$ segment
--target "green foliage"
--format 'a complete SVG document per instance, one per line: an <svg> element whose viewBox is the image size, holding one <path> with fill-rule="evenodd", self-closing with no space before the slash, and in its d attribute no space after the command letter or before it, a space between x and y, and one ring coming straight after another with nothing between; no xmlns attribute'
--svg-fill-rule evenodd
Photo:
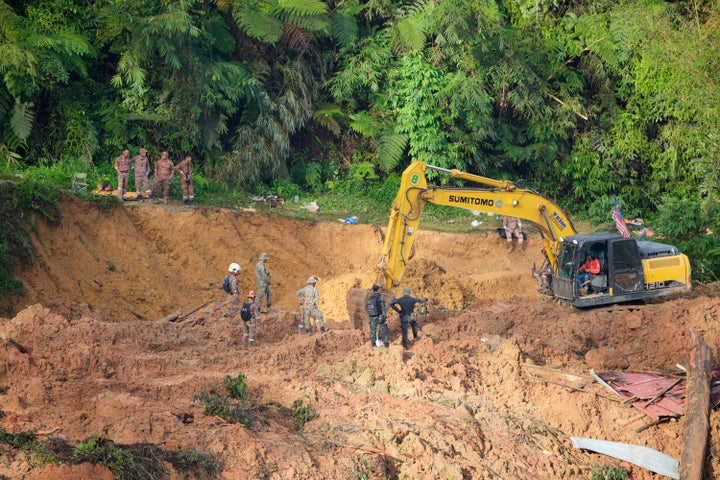
<svg viewBox="0 0 720 480"><path fill-rule="evenodd" d="M222 471L221 466L216 458L212 455L193 449L177 450L163 451L162 457L173 466L176 471L185 473L186 478L205 479L212 479L219 478Z"/></svg>
<svg viewBox="0 0 720 480"><path fill-rule="evenodd" d="M300 197L303 193L299 186L286 179L277 179L273 181L272 186L273 191L281 198L288 200L289 199L293 199L297 196Z"/></svg>
<svg viewBox="0 0 720 480"><path fill-rule="evenodd" d="M205 405L204 414L220 417L227 422L233 424L237 423L248 426L253 422L254 418L252 414L252 405L248 402L238 401L233 403L229 397L206 392L201 392L195 398L200 401Z"/></svg>
<svg viewBox="0 0 720 480"><path fill-rule="evenodd" d="M322 175L322 165L316 162L310 162L305 165L305 183L309 186L311 190L316 192L321 190L323 186Z"/></svg>
<svg viewBox="0 0 720 480"><path fill-rule="evenodd" d="M106 466L112 472L115 479L120 480L153 480L162 478L166 473L161 459L153 455L139 455L130 449L120 447L110 440L102 438L91 438L86 441L76 444L72 451L72 462L77 464L87 462Z"/></svg>
<svg viewBox="0 0 720 480"><path fill-rule="evenodd" d="M625 468L618 466L607 466L593 470L592 475L592 480L625 480L629 478L629 472Z"/></svg>
<svg viewBox="0 0 720 480"><path fill-rule="evenodd" d="M44 178L31 178L13 179L12 181L0 180L0 296L10 292L22 291L22 284L14 278L12 270L12 259L18 259L23 262L30 263L33 257L28 228L32 228L38 216L42 217L51 225L58 225L60 220L59 199L59 189Z"/></svg>
<svg viewBox="0 0 720 480"><path fill-rule="evenodd" d="M664 237L663 242L675 245L680 251L688 256L692 267L692 273L694 281L707 282L717 281L720 277L720 241L716 232L720 232L720 203L714 198L709 198L702 200L695 198L682 198L664 197L658 211L658 215L654 220L654 231Z"/></svg>
<svg viewBox="0 0 720 480"><path fill-rule="evenodd" d="M38 466L44 466L50 464L56 464L58 459L50 452L46 446L37 440L36 434L32 431L21 432L13 434L9 433L4 429L0 428L0 442L6 444L15 449L25 451L31 454L32 458L31 463Z"/></svg>
<svg viewBox="0 0 720 480"><path fill-rule="evenodd" d="M224 381L225 387L227 391L230 398L237 400L243 400L247 399L248 395L248 389L245 374L240 373L239 375L234 378L227 376Z"/></svg>
<svg viewBox="0 0 720 480"><path fill-rule="evenodd" d="M318 413L316 409L309 403L304 405L304 399L298 399L293 402L292 410L294 421L294 428L299 431L303 428L306 423L316 417Z"/></svg>

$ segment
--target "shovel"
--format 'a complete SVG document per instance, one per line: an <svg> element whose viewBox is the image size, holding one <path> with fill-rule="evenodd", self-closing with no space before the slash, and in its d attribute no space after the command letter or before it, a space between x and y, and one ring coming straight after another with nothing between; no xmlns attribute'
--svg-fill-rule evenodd
<svg viewBox="0 0 720 480"><path fill-rule="evenodd" d="M381 347L384 345L383 341L380 337L380 325L377 325L376 330L376 345L377 347Z"/></svg>

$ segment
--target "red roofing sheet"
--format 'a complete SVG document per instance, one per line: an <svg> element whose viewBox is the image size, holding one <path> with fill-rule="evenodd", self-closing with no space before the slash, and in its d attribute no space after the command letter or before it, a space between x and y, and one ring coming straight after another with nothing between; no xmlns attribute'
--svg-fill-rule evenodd
<svg viewBox="0 0 720 480"><path fill-rule="evenodd" d="M623 399L655 420L659 420L664 417L676 417L683 415L686 392L685 372L679 371L665 374L657 373L612 371L596 374L607 384ZM711 408L717 408L720 404L720 365L712 368L711 377Z"/></svg>

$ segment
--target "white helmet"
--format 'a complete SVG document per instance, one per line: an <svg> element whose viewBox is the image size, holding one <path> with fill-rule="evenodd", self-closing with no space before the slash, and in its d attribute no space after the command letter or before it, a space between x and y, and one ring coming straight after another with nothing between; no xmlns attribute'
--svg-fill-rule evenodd
<svg viewBox="0 0 720 480"><path fill-rule="evenodd" d="M239 264L235 263L231 263L229 266L228 271L231 273L235 274L241 271L241 268Z"/></svg>

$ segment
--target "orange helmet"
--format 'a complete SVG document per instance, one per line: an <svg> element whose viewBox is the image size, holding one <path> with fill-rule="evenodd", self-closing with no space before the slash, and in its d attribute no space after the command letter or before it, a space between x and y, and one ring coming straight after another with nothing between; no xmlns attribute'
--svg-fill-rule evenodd
<svg viewBox="0 0 720 480"><path fill-rule="evenodd" d="M256 296L256 295L255 291L251 290L250 289L247 293L247 297L250 298L255 298Z"/></svg>

